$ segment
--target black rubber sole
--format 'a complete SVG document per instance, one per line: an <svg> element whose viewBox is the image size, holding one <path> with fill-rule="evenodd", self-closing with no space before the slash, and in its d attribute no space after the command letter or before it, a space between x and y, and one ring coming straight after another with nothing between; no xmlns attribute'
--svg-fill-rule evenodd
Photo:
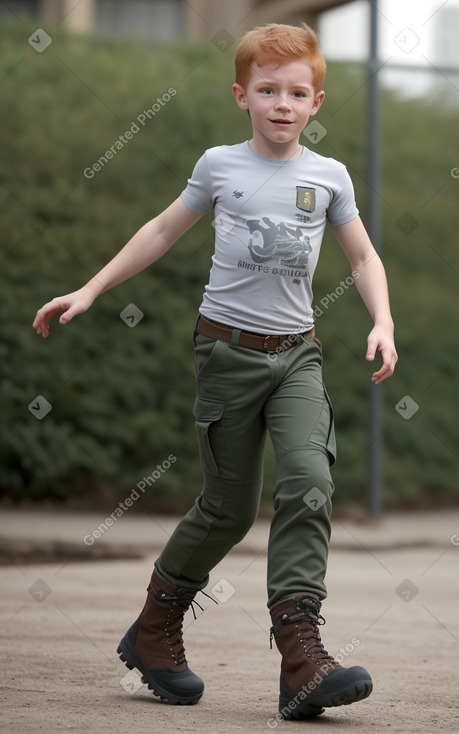
<svg viewBox="0 0 459 734"><path fill-rule="evenodd" d="M320 715L327 708L350 704L364 699L368 697L372 691L373 687L371 679L364 679L360 681L356 681L340 690L329 693L311 693L301 700L299 695L290 697L282 696L279 697L279 712L283 718L288 720L308 718Z"/></svg>
<svg viewBox="0 0 459 734"><path fill-rule="evenodd" d="M137 669L141 674L141 679L142 683L146 684L151 691L162 700L172 705L194 705L200 700L203 694L203 687L200 692L189 695L178 694L164 687L164 682L160 682L155 676L153 671L148 671L143 665L140 658L134 653L123 648L124 638L116 650L120 659L130 670Z"/></svg>

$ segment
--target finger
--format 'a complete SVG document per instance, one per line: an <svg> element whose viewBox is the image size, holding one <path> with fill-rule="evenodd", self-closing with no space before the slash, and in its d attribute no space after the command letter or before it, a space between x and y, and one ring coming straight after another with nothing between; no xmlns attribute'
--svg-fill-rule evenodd
<svg viewBox="0 0 459 734"><path fill-rule="evenodd" d="M33 322L32 326L34 329L38 329L40 325L42 318L42 312L40 308L37 312Z"/></svg>
<svg viewBox="0 0 459 734"><path fill-rule="evenodd" d="M375 357L377 349L377 343L374 339L369 339L368 342L368 346L366 356L367 361L373 361Z"/></svg>
<svg viewBox="0 0 459 734"><path fill-rule="evenodd" d="M51 318L65 307L56 306L56 305L47 304L38 310L33 324L34 327L43 323L48 323Z"/></svg>
<svg viewBox="0 0 459 734"><path fill-rule="evenodd" d="M49 335L49 321L56 315L67 308L67 304L55 300L54 300L46 304L40 309L38 310L33 323L33 328L45 338Z"/></svg>
<svg viewBox="0 0 459 734"><path fill-rule="evenodd" d="M372 381L378 384L393 374L395 366L395 359L390 359L392 360L385 361L380 369L372 375Z"/></svg>
<svg viewBox="0 0 459 734"><path fill-rule="evenodd" d="M373 373L371 379L375 384L379 384L385 380L386 378L390 376L391 372L390 371L382 370L377 371L379 372Z"/></svg>
<svg viewBox="0 0 459 734"><path fill-rule="evenodd" d="M59 323L63 325L67 323L72 320L74 316L78 315L82 311L78 307L74 305L66 309L61 315L59 319Z"/></svg>
<svg viewBox="0 0 459 734"><path fill-rule="evenodd" d="M36 331L39 336L42 332L42 323L40 317L37 315L34 320L32 326Z"/></svg>
<svg viewBox="0 0 459 734"><path fill-rule="evenodd" d="M49 334L49 330L48 323L45 321L41 321L37 330L37 333L41 335L43 338L47 338Z"/></svg>
<svg viewBox="0 0 459 734"><path fill-rule="evenodd" d="M38 335L42 335L43 336L47 335L48 329L48 325L46 320L40 313L35 319L33 323L33 327L34 327Z"/></svg>

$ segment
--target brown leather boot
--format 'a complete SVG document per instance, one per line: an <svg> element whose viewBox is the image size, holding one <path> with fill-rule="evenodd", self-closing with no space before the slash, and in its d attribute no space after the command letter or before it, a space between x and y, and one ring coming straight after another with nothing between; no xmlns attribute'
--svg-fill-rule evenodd
<svg viewBox="0 0 459 734"><path fill-rule="evenodd" d="M343 667L327 653L322 644L318 627L326 621L320 614L320 600L314 594L298 596L279 603L272 607L270 611L273 624L270 631L271 648L273 636L282 656L280 682L279 713L286 719L300 719L323 714L324 708L348 704L366 698L372 691L372 681L370 675L363 667L355 666L348 669Z"/></svg>
<svg viewBox="0 0 459 734"><path fill-rule="evenodd" d="M153 693L172 704L194 704L203 696L204 682L188 668L182 636L182 628L185 613L193 602L196 591L179 587L162 578L155 570L152 575L145 604L140 616L127 632L119 644L117 651L121 659L130 669L137 668L142 674L142 682L146 683Z"/></svg>

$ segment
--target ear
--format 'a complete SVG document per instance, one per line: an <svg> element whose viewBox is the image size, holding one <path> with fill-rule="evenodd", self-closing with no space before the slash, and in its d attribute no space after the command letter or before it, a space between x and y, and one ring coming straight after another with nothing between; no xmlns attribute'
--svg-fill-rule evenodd
<svg viewBox="0 0 459 734"><path fill-rule="evenodd" d="M232 91L235 98L236 102L240 109L245 110L249 109L246 97L246 93L243 87L240 84L236 83L232 87Z"/></svg>
<svg viewBox="0 0 459 734"><path fill-rule="evenodd" d="M323 90L321 91L315 95L314 102L310 113L311 115L315 115L321 106L324 100L325 96L325 92Z"/></svg>

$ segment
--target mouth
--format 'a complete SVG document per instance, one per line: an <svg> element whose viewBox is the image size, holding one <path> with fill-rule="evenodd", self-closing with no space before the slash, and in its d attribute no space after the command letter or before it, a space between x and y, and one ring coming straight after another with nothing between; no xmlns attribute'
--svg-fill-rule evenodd
<svg viewBox="0 0 459 734"><path fill-rule="evenodd" d="M280 118L278 119L270 120L272 123L277 125L286 127L294 123L291 121L284 119Z"/></svg>

